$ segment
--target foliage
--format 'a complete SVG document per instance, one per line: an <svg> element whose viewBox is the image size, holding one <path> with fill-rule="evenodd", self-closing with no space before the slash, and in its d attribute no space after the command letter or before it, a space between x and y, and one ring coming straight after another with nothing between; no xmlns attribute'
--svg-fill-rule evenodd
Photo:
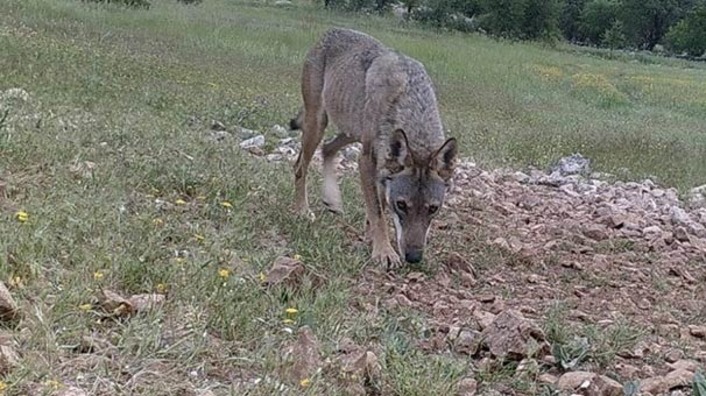
<svg viewBox="0 0 706 396"><path fill-rule="evenodd" d="M149 0L83 0L83 1L99 3L107 3L121 5L136 8L140 8L149 9L151 4Z"/></svg>
<svg viewBox="0 0 706 396"><path fill-rule="evenodd" d="M702 56L706 50L706 3L696 8L683 19L670 29L666 36L666 40L674 50L687 52L691 56Z"/></svg>

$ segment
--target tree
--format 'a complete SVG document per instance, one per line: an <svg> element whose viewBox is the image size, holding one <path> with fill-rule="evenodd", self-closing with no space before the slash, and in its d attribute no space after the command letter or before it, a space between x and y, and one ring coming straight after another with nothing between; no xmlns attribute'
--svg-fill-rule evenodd
<svg viewBox="0 0 706 396"><path fill-rule="evenodd" d="M560 35L559 20L562 7L560 0L527 0L525 11L525 19L523 29L524 36L530 39L552 39L556 38Z"/></svg>
<svg viewBox="0 0 706 396"><path fill-rule="evenodd" d="M626 38L624 32L624 26L620 20L615 20L612 26L608 29L605 32L602 39L602 45L611 49L616 49L624 47L626 43Z"/></svg>
<svg viewBox="0 0 706 396"><path fill-rule="evenodd" d="M482 27L491 34L499 36L515 38L525 38L523 34L523 29L525 22L525 13L527 4L527 0L488 0L484 3L487 14L483 16Z"/></svg>
<svg viewBox="0 0 706 396"><path fill-rule="evenodd" d="M620 18L624 26L624 31L629 42L636 47L643 48L650 50L664 37L670 25L675 22L678 14L678 4L677 0L622 0L620 12Z"/></svg>
<svg viewBox="0 0 706 396"><path fill-rule="evenodd" d="M706 50L706 3L703 3L692 10L680 21L669 30L666 36L666 40L672 49L678 51L684 51L693 56L702 56Z"/></svg>
<svg viewBox="0 0 706 396"><path fill-rule="evenodd" d="M580 16L579 29L585 40L593 44L598 45L601 43L604 33L613 26L617 19L620 3L616 0L592 0L587 3Z"/></svg>
<svg viewBox="0 0 706 396"><path fill-rule="evenodd" d="M581 13L585 6L587 0L564 0L559 21L559 27L565 39L571 42L583 41L584 39L580 31L579 25Z"/></svg>

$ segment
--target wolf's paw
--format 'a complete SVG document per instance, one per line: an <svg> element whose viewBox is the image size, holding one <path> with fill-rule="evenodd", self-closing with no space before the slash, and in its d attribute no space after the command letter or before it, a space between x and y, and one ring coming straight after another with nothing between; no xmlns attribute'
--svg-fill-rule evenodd
<svg viewBox="0 0 706 396"><path fill-rule="evenodd" d="M308 205L304 206L295 206L294 211L295 215L298 217L307 219L312 222L316 221L316 217L315 215L310 209Z"/></svg>
<svg viewBox="0 0 706 396"><path fill-rule="evenodd" d="M374 248L372 254L372 260L386 270L392 270L400 268L402 263L399 256L389 244L379 248Z"/></svg>

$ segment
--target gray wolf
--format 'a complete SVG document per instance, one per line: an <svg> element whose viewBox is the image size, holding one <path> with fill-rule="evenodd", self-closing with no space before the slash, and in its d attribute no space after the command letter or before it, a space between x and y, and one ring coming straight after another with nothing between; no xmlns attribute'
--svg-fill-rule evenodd
<svg viewBox="0 0 706 396"><path fill-rule="evenodd" d="M342 213L342 199L335 172L335 155L342 148L354 142L361 142L362 148L359 163L360 180L366 208L366 237L372 244L372 259L389 269L401 266L400 254L409 264L421 261L428 236L431 221L443 206L445 193L456 166L457 142L453 137L445 139L433 84L424 67L419 61L391 49L367 34L350 29L332 28L307 52L302 71L301 86L303 105L296 117L290 121L290 129L302 131L302 147L294 164L295 184L294 210L298 213L313 219L307 197L306 178L311 159L322 138L330 120L340 133L322 146L323 202L333 212ZM399 254L391 247L385 214L389 209L394 223Z"/></svg>

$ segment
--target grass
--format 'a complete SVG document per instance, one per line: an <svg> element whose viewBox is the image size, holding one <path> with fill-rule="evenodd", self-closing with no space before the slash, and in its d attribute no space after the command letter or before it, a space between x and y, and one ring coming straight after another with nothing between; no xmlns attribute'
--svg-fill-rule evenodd
<svg viewBox="0 0 706 396"><path fill-rule="evenodd" d="M265 131L275 124L285 125L300 105L298 75L306 49L330 25L360 28L425 62L438 87L443 115L452 134L459 136L462 154L488 165L542 166L576 150L594 159L597 169L638 178L650 175L668 185L684 189L706 183L706 70L677 63L629 63L548 49L536 45L507 43L476 36L437 33L376 17L365 18L324 12L305 4L283 10L268 4L210 0L194 8L163 0L146 12L68 0L8 0L0 16L0 91L21 87L29 93L29 100L3 99L0 125L0 180L7 184L6 198L0 195L0 279L8 282L25 315L12 329L22 346L21 366L2 378L8 395L26 394L33 384L74 383L93 394L188 394L209 389L224 394L269 395L279 389L280 352L297 337L284 329L311 326L327 355L344 336L354 338L360 345L381 345L384 394L450 394L460 378L467 374L467 363L461 356L425 356L409 344L410 335L384 323L396 323L401 312L381 310L375 318L351 313L357 279L367 263L368 251L351 242L340 222L361 228L363 214L356 176L342 180L347 214L340 221L323 212L316 224L294 222L288 209L292 195L290 166L270 164L242 153L234 140L215 144L208 132L211 121ZM167 292L165 307L125 321L98 321L99 290L106 288L124 294ZM300 255L309 270L325 279L321 285L307 277L297 288L260 288L259 276L280 255ZM301 394L343 394L344 388L315 377L310 387L287 384ZM289 306L299 309L293 325L282 324ZM312 205L318 206L318 175L312 175ZM14 217L21 209L29 215L24 224ZM627 342L618 330L615 343Z"/></svg>

